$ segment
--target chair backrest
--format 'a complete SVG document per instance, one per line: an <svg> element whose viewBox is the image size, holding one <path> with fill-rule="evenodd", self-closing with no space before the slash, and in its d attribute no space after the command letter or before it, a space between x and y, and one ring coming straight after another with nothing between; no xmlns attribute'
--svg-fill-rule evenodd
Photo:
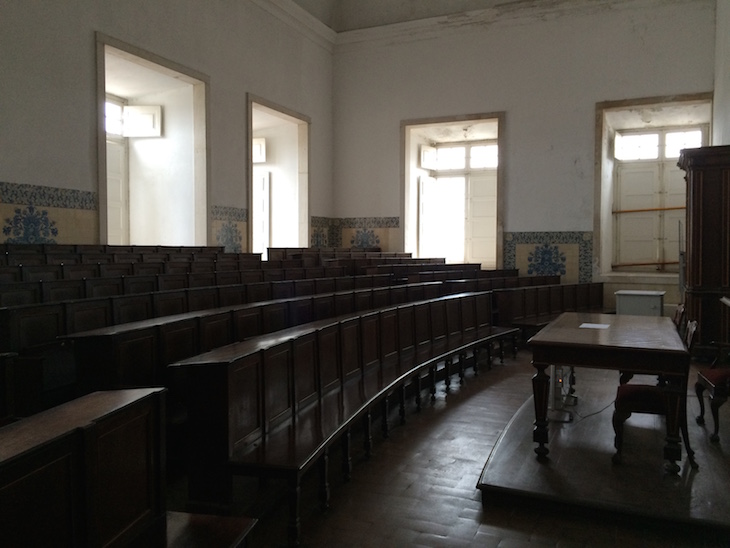
<svg viewBox="0 0 730 548"><path fill-rule="evenodd" d="M684 326L686 319L686 308L684 303L678 304L673 317L673 322L680 334Z"/></svg>
<svg viewBox="0 0 730 548"><path fill-rule="evenodd" d="M692 320L687 322L685 331L684 340L685 345L688 350L691 353L695 339L695 333L697 329L698 324L697 320Z"/></svg>

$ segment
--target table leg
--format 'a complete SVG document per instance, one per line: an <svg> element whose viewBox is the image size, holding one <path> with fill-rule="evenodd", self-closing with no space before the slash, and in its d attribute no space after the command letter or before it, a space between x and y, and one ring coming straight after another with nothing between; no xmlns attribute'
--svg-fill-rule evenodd
<svg viewBox="0 0 730 548"><path fill-rule="evenodd" d="M534 449L539 461L546 461L549 450L546 445L548 441L548 427L547 412L549 393L549 383L550 377L546 373L547 364L541 363L537 363L533 361L533 366L538 370L532 379L535 413L535 427L533 431L533 441L540 445Z"/></svg>
<svg viewBox="0 0 730 548"><path fill-rule="evenodd" d="M664 449L664 457L667 462L667 471L675 474L679 472L680 468L676 461L681 461L680 426L683 422L682 415L682 411L686 412L686 406L682 404L682 388L685 384L677 381L671 382L667 384L665 391L667 408L666 421L666 443Z"/></svg>

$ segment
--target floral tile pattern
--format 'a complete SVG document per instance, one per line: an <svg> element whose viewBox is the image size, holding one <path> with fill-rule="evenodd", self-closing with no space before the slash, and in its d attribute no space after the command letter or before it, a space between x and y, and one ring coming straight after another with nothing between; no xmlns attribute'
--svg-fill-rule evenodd
<svg viewBox="0 0 730 548"><path fill-rule="evenodd" d="M593 268L593 259L592 232L513 232L504 234L503 261L505 268L518 268L518 264L526 264L528 271L532 268L536 275L540 269L558 269L562 264L566 272L554 272L575 279L580 282L592 282ZM575 256L575 261L569 258ZM574 267L578 272L573 272ZM575 262L575 267L571 266Z"/></svg>
<svg viewBox="0 0 730 548"><path fill-rule="evenodd" d="M363 229L358 229L350 240L350 246L361 248L376 247L380 247L380 237L371 229L365 228Z"/></svg>
<svg viewBox="0 0 730 548"><path fill-rule="evenodd" d="M529 253L528 258L529 266L528 271L528 275L566 275L566 257L564 252L561 252L557 245L544 244L540 244L535 247L534 251Z"/></svg>
<svg viewBox="0 0 730 548"><path fill-rule="evenodd" d="M396 217L373 217L343 218L311 217L311 229L310 246L315 247L343 247L343 242L352 247L370 247L387 246L389 232L393 229L398 229L400 225L400 219Z"/></svg>
<svg viewBox="0 0 730 548"><path fill-rule="evenodd" d="M52 244L56 243L55 237L60 233L56 226L56 222L50 219L47 210L38 210L30 203L26 208L15 208L15 215L11 218L6 218L2 229L3 235L8 236L6 242L12 244L34 244L45 243Z"/></svg>
<svg viewBox="0 0 730 548"><path fill-rule="evenodd" d="M220 206L212 205L210 211L210 218L217 245L223 246L226 252L231 252L238 253L243 251L244 247L244 237L243 235L246 231L246 224L248 220L248 210L244 208L239 208L228 206Z"/></svg>
<svg viewBox="0 0 730 548"><path fill-rule="evenodd" d="M316 248L320 248L329 247L328 242L328 234L326 228L313 226L311 232L310 247Z"/></svg>
<svg viewBox="0 0 730 548"><path fill-rule="evenodd" d="M220 226L220 228L216 234L216 242L218 246L223 246L226 252L240 253L242 250L242 235L236 223L229 221L223 221Z"/></svg>

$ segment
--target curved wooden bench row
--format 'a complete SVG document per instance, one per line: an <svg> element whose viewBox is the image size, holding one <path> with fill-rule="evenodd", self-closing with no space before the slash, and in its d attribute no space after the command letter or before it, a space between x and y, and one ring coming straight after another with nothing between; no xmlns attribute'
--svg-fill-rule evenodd
<svg viewBox="0 0 730 548"><path fill-rule="evenodd" d="M170 365L170 370L181 377L189 388L185 400L189 415L189 501L191 508L223 509L232 502L232 474L284 477L288 483L290 509L289 536L294 545L299 539L299 495L302 476L318 462L321 473L322 505L328 505L328 449L340 439L343 443L343 471L350 473L349 431L355 420L364 419L366 451L371 447L371 409L376 405L383 405L383 434L388 434L388 396L398 394L401 421L405 419L405 385L416 382L417 405L420 401L422 378L427 378L434 398L438 364L443 364L443 375L448 385L454 358L462 376L468 354L517 333L517 329L493 327L489 322L491 295L487 292L454 295L311 323L220 348Z"/></svg>
<svg viewBox="0 0 730 548"><path fill-rule="evenodd" d="M248 283L345 277L344 269L340 267L328 267L226 270L202 270L194 272L162 272L165 263L116 263L108 265L69 265L68 277L56 278L44 271L36 271L38 279L0 283L0 303L1 307L52 302L70 299L77 299L189 288ZM86 269L96 269L101 268L101 273L87 272ZM210 263L211 269L217 265ZM42 269L50 268L44 265Z"/></svg>
<svg viewBox="0 0 730 548"><path fill-rule="evenodd" d="M178 246L156 245L126 245L104 244L60 244L38 243L34 244L28 243L21 244L1 243L0 248L0 253L10 252L15 253L44 253L48 254L69 253L128 253L132 252L147 253L194 253L207 252L224 253L224 246Z"/></svg>
<svg viewBox="0 0 730 548"><path fill-rule="evenodd" d="M165 366L172 362L225 344L315 320L427 298L432 298L462 290L458 285L431 282L425 283L353 289L248 303L242 302L244 286L228 286L210 289L209 298L219 294L223 306L217 306L213 299L207 304L184 311L184 307L175 308L180 301L192 303L192 297L201 295L184 291L159 293L129 297L67 302L59 306L48 306L39 310L46 315L34 314L38 309L18 306L14 326L30 338L38 331L28 328L46 321L53 326L66 323L67 333L57 332L52 341L37 345L19 354L5 354L1 362L5 371L15 371L7 376L5 396L0 398L1 407L9 407L6 416L25 416L92 390L166 384ZM103 325L116 314L124 314L128 321ZM150 316L149 309L159 300L156 310L169 312ZM168 305L159 299L169 299ZM114 308L123 305L125 310Z"/></svg>
<svg viewBox="0 0 730 548"><path fill-rule="evenodd" d="M166 369L169 364L216 348L262 335L274 333L314 321L425 299L440 297L446 289L438 282L356 289L281 299L259 301L168 315L70 334L61 339L70 342L76 359L78 384L81 393L97 390L136 386L167 385ZM103 363L98 359L104 355Z"/></svg>
<svg viewBox="0 0 730 548"><path fill-rule="evenodd" d="M141 248L121 246L117 248L109 247L105 250L86 249L82 251L65 250L61 245L60 249L49 251L9 250L0 254L0 265L14 266L19 265L93 264L100 263L105 264L117 262L195 262L238 261L243 262L247 268L260 267L261 263L261 253L227 253L214 248L203 250L195 248L184 250L178 248L168 249L149 247Z"/></svg>
<svg viewBox="0 0 730 548"><path fill-rule="evenodd" d="M154 280L135 278L141 285L129 288L130 294L123 294L124 279L98 279L96 297L65 300L49 303L4 307L0 308L0 331L5 335L0 341L0 352L19 352L27 348L52 341L59 336L81 331L172 314L231 305L320 293L386 286L391 284L391 276L345 276L296 280L225 284L157 291L149 289L147 282L154 284ZM106 281L112 282L110 286L101 285ZM116 293L121 287L122 293Z"/></svg>
<svg viewBox="0 0 730 548"><path fill-rule="evenodd" d="M496 325L517 327L521 329L525 341L528 337L530 332L540 329L564 312L581 311L603 312L603 282L598 282L576 283L497 289L493 292L495 315L495 321Z"/></svg>

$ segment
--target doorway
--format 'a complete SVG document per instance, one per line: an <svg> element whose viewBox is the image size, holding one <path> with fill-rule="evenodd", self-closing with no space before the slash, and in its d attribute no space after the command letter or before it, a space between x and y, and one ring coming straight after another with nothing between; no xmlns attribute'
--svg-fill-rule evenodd
<svg viewBox="0 0 730 548"><path fill-rule="evenodd" d="M206 140L205 78L175 64L102 35L97 36L100 115L99 183L100 242L119 245L208 245L207 196L208 166Z"/></svg>
<svg viewBox="0 0 730 548"><path fill-rule="evenodd" d="M433 257L444 258L449 263L480 263L483 269L493 269L502 264L501 250L502 216L500 184L503 171L499 141L503 118L500 113L447 119L403 122L405 159L404 215L404 250L418 257L428 258Z"/></svg>
<svg viewBox="0 0 730 548"><path fill-rule="evenodd" d="M262 254L262 258L266 260L268 247L308 247L309 237L309 133L310 119L254 97L249 96L249 110L251 126L250 166L251 170L249 200L250 207L249 238L253 252Z"/></svg>

